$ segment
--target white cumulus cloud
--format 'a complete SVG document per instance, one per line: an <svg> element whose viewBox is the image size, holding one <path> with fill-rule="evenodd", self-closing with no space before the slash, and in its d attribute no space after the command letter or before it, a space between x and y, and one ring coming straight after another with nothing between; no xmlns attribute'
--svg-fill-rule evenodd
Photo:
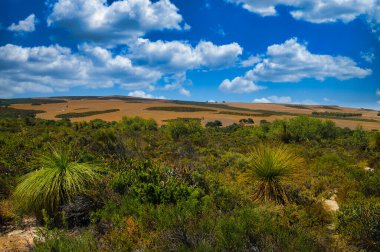
<svg viewBox="0 0 380 252"><path fill-rule="evenodd" d="M374 31L380 34L380 0L264 0L228 0L226 1L241 5L244 9L262 16L274 16L278 14L276 7L282 5L292 7L290 13L292 17L296 19L314 23L325 23L341 21L347 23L361 16L365 16L368 22Z"/></svg>
<svg viewBox="0 0 380 252"><path fill-rule="evenodd" d="M277 44L269 46L265 56L250 70L242 77L237 77L231 81L225 80L221 83L220 88L228 91L241 93L251 91L256 91L253 84L257 82L299 82L304 79L310 78L322 81L328 78L335 78L339 80L345 80L353 78L364 78L373 72L369 69L365 69L358 67L355 61L347 57L316 54L311 53L304 44L300 44L295 37L286 41L282 44ZM241 87L251 87L241 89Z"/></svg>
<svg viewBox="0 0 380 252"><path fill-rule="evenodd" d="M191 95L190 91L184 88L181 88L179 91L180 94L187 97L190 97Z"/></svg>
<svg viewBox="0 0 380 252"><path fill-rule="evenodd" d="M233 66L237 61L243 50L238 43L234 43L223 45L216 45L211 42L205 41L200 41L195 47L184 41L163 41L159 40L153 42L147 39L140 38L135 43L131 44L127 55L137 64L143 66L147 66L158 71L167 76L163 79L165 84L164 89L169 90L177 89L181 95L190 96L189 90L183 89L183 85L189 84L192 82L186 79L186 72L190 70L202 69L207 70L219 69Z"/></svg>
<svg viewBox="0 0 380 252"><path fill-rule="evenodd" d="M35 31L35 23L36 21L35 14L31 14L25 20L21 20L17 23L19 24L12 23L8 28L8 30L16 32L31 32Z"/></svg>
<svg viewBox="0 0 380 252"><path fill-rule="evenodd" d="M244 67L249 67L254 65L259 62L260 62L260 58L256 56L250 56L249 58L241 62L241 66Z"/></svg>
<svg viewBox="0 0 380 252"><path fill-rule="evenodd" d="M183 20L182 16L178 13L178 8L168 0L151 1L149 0L121 0L112 2L112 4L108 4L106 0L58 0L52 7L52 11L47 20L49 26L61 27L65 28L73 35L79 38L90 40L94 42L110 45L117 44L122 44L143 35L147 32L155 30L173 29L178 30L183 29L180 24ZM184 29L190 28L185 25Z"/></svg>
<svg viewBox="0 0 380 252"><path fill-rule="evenodd" d="M157 71L139 66L134 66L129 58L118 55L114 56L110 51L99 47L93 47L85 45L80 48L78 53L74 53L68 48L55 45L50 46L26 47L17 46L17 45L8 44L0 47L0 97L8 97L16 94L28 92L51 92L67 90L71 88L80 86L90 88L104 88L118 85L126 89L148 88L161 77L161 73Z"/></svg>
<svg viewBox="0 0 380 252"><path fill-rule="evenodd" d="M136 90L136 91L129 92L128 95L129 96L141 98L152 99L167 99L163 96L154 96L150 94L143 92L145 91L140 90Z"/></svg>
<svg viewBox="0 0 380 252"><path fill-rule="evenodd" d="M268 97L258 98L253 100L253 102L258 103L290 103L292 102L292 98L288 96L270 96Z"/></svg>
<svg viewBox="0 0 380 252"><path fill-rule="evenodd" d="M255 84L252 80L247 79L243 77L236 77L231 81L227 79L226 79L220 84L219 89L226 92L239 93L248 93L260 90L264 88Z"/></svg>
<svg viewBox="0 0 380 252"><path fill-rule="evenodd" d="M236 62L238 58L242 53L243 50L238 43L234 43L223 45L216 45L211 42L205 41L201 41L194 47L189 44L189 43L181 41L163 41L159 40L153 42L147 39L143 39L139 38L136 43L130 45L129 56L138 62L145 65L149 65L159 69L162 71L171 73L183 71L200 68L216 69L231 66Z"/></svg>
<svg viewBox="0 0 380 252"><path fill-rule="evenodd" d="M340 80L344 80L354 78L364 78L373 72L369 69L363 69L357 66L356 62L347 57L341 56L336 56L317 54L309 52L305 45L299 43L295 37L286 41L282 44L278 44L272 45L267 48L266 57L251 70L246 74L248 78L258 81L285 82L298 82L306 78L311 78L323 81L327 78L335 78Z"/></svg>

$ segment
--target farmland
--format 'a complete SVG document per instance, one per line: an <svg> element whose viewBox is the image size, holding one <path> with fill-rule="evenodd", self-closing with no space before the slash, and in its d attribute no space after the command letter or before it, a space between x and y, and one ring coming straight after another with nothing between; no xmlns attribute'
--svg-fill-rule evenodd
<svg viewBox="0 0 380 252"><path fill-rule="evenodd" d="M123 116L140 116L146 119L152 118L160 125L171 119L190 117L200 118L204 126L208 121L220 120L225 127L237 122L241 119L247 117L252 117L257 124L262 120L270 121L283 118L289 118L301 115L310 116L314 116L323 119L332 119L339 127L348 127L352 129L361 124L366 129L376 129L380 130L380 118L377 111L364 109L348 108L334 106L312 105L301 105L250 103L219 103L197 102L155 100L118 96L110 96L108 97L62 97L50 99L43 99L15 100L14 104L11 100L7 100L7 104L11 108L27 110L39 110L36 118L52 120L59 120L62 114L81 113L79 117L75 116L70 118L71 121L90 121L96 119L101 119L105 121L117 121L121 120ZM99 113L96 111L107 111L104 113ZM38 106L32 105L40 102Z"/></svg>

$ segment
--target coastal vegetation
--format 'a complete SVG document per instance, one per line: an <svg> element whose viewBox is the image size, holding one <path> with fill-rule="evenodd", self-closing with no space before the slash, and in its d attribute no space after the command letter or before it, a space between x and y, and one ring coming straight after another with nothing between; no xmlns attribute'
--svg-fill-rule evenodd
<svg viewBox="0 0 380 252"><path fill-rule="evenodd" d="M334 122L306 116L243 125L238 123L223 127L220 121L212 121L204 128L200 119L190 118L170 120L160 127L154 120L125 116L120 122L107 122L100 120L73 122L67 119L56 121L21 116L0 119L0 225L4 228L15 225L25 216L35 216L41 225L33 246L34 251L298 251L380 251L379 235L380 231L380 132L366 131L359 127L353 129L337 127ZM340 207L332 212L324 203L333 196Z"/></svg>

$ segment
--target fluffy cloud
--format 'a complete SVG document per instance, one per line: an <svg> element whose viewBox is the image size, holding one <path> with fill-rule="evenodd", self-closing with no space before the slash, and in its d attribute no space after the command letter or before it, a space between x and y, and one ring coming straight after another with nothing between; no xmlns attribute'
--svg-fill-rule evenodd
<svg viewBox="0 0 380 252"><path fill-rule="evenodd" d="M231 81L227 79L226 79L220 84L219 89L223 91L235 93L247 93L257 91L263 89L264 87L259 86L255 84L252 80L247 79L243 77L236 77Z"/></svg>
<svg viewBox="0 0 380 252"><path fill-rule="evenodd" d="M287 96L268 96L270 97L254 99L253 102L258 103L291 103L292 101L291 97Z"/></svg>
<svg viewBox="0 0 380 252"><path fill-rule="evenodd" d="M348 57L314 54L308 51L305 45L298 43L297 38L292 38L281 44L277 44L267 47L266 57L250 71L246 75L250 78L257 81L286 82L298 82L306 78L313 78L322 81L329 77L344 80L354 78L363 78L371 74L371 70L358 67L354 61Z"/></svg>
<svg viewBox="0 0 380 252"><path fill-rule="evenodd" d="M112 4L107 4L107 0L58 0L52 7L52 11L47 20L49 26L63 27L77 37L108 45L125 43L131 39L141 36L147 32L154 30L175 29L180 30L182 28L180 24L183 20L176 7L168 0L161 0L152 2L149 0L121 0L112 2Z"/></svg>
<svg viewBox="0 0 380 252"><path fill-rule="evenodd" d="M179 91L180 94L187 97L190 97L191 95L190 91L184 88L181 88Z"/></svg>
<svg viewBox="0 0 380 252"><path fill-rule="evenodd" d="M280 5L288 6L294 8L290 13L293 18L314 23L324 23L340 21L347 23L361 16L365 16L373 31L380 35L380 0L264 0L226 0L228 1L240 5L245 9L251 12L253 12L262 16L272 16L277 15L276 7Z"/></svg>
<svg viewBox="0 0 380 252"><path fill-rule="evenodd" d="M56 45L47 47L43 46L37 47L23 47L10 44L0 47L0 97L8 97L18 93L30 92L50 92L67 90L73 87L101 88L110 87L117 85L127 89L149 88L151 84L155 82L162 76L160 72L138 66L134 66L129 58L119 55L115 56L109 51L99 47L82 46L77 53L72 53L70 49Z"/></svg>
<svg viewBox="0 0 380 252"><path fill-rule="evenodd" d="M238 4L249 11L256 13L262 16L272 16L277 15L276 7L280 5L285 5L295 8L290 13L294 18L316 23L334 22L340 20L344 22L349 22L361 15L370 13L376 6L376 0L268 0L264 1L260 0L227 0L230 2Z"/></svg>
<svg viewBox="0 0 380 252"><path fill-rule="evenodd" d="M159 69L164 72L172 73L195 69L205 67L203 68L214 69L227 67L233 65L242 53L243 49L236 43L218 46L210 42L203 41L199 42L197 46L193 47L189 43L178 41L174 41L168 42L159 40L154 42L152 42L146 39L138 39L138 41L130 46L129 56L141 64L148 65Z"/></svg>
<svg viewBox="0 0 380 252"><path fill-rule="evenodd" d="M8 30L16 32L31 32L35 31L35 23L36 21L35 16L34 14L30 14L25 20L21 20L17 23L19 24L12 23L8 28Z"/></svg>
<svg viewBox="0 0 380 252"><path fill-rule="evenodd" d="M142 98L151 99L167 99L163 96L159 96L157 97L150 94L143 92L145 91L139 90L135 90L137 91L129 92L128 95L129 96Z"/></svg>
<svg viewBox="0 0 380 252"><path fill-rule="evenodd" d="M347 57L314 54L308 51L305 45L299 43L295 37L286 41L282 44L276 44L268 47L266 54L255 66L242 77L237 77L231 81L225 79L220 86L221 89L239 93L257 91L254 87L254 82L298 82L304 79L309 78L316 79L322 81L328 78L335 78L340 80L344 80L354 78L363 78L371 74L371 70L358 67L354 61Z"/></svg>
<svg viewBox="0 0 380 252"><path fill-rule="evenodd" d="M241 66L244 67L249 67L254 65L260 61L260 58L255 56L250 56L249 58L241 62Z"/></svg>
<svg viewBox="0 0 380 252"><path fill-rule="evenodd" d="M215 45L211 42L201 41L194 47L186 42L176 41L167 42L159 40L154 42L144 39L138 39L136 43L130 45L128 56L132 59L139 65L146 66L161 72L165 75L164 82L165 84L164 89L169 90L177 89L181 95L190 96L190 92L182 87L190 82L186 77L187 70L202 69L216 69L225 68L234 65L237 61L243 50L237 43L233 43L225 45Z"/></svg>

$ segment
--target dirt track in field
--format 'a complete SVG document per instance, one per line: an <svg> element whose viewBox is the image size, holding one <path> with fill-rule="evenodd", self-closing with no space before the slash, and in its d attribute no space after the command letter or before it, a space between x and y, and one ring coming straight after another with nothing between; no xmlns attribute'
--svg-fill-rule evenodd
<svg viewBox="0 0 380 252"><path fill-rule="evenodd" d="M222 121L223 125L229 125L233 123L238 123L239 119L252 117L257 125L262 120L270 121L280 118L288 118L293 117L288 115L256 116L233 115L225 114L218 114L218 112L223 111L242 113L255 113L255 112L231 110L224 108L206 107L202 106L177 104L163 100L143 100L136 102L127 101L109 97L105 100L93 99L89 98L78 100L74 100L68 99L66 103L53 103L34 106L30 104L15 104L10 106L19 109L33 109L46 111L45 113L37 114L37 118L59 120L55 115L73 112L78 113L89 111L99 111L111 109L119 109L120 111L83 117L69 119L74 122L79 121L88 121L96 119L101 119L107 121L117 121L121 120L123 116L139 116L145 118L152 118L157 121L160 125L166 122L164 120L179 118L201 118L203 125L209 121L218 120ZM310 114L314 111L322 112L324 111L333 112L360 113L364 114L359 119L373 119L379 122L369 122L333 119L339 127L344 127L355 128L358 124L367 129L375 129L380 130L380 118L377 114L377 111L369 111L361 109L338 107L334 109L325 108L315 105L306 105L302 108L289 107L285 105L279 104L247 103L225 103L225 105L242 108L249 109L265 110L298 114ZM183 112L146 110L148 107L165 106L170 107L174 106L215 109L217 111Z"/></svg>

